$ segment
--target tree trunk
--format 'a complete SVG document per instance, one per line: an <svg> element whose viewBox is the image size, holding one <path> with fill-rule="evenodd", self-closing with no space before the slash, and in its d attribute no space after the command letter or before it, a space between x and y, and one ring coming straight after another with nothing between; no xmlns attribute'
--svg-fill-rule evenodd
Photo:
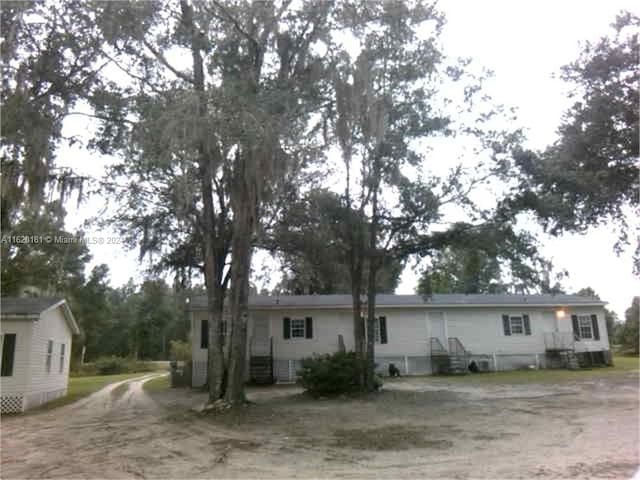
<svg viewBox="0 0 640 480"><path fill-rule="evenodd" d="M365 374L365 386L367 390L371 391L375 389L375 325L376 319L375 315L377 286L376 278L379 264L377 249L378 221L378 191L380 183L380 171L378 159L376 156L373 160L373 181L371 203L372 210L371 223L369 231L369 242L367 253L369 264L367 291L367 342Z"/></svg>
<svg viewBox="0 0 640 480"><path fill-rule="evenodd" d="M216 236L214 220L213 194L214 160L212 153L207 149L205 135L210 134L201 129L197 145L199 170L201 184L203 208L202 231L204 257L205 283L207 294L208 323L209 327L207 376L210 402L216 401L224 395L223 382L225 369L221 331L224 291L220 288L221 280L216 264L214 241ZM199 35L194 23L192 6L181 0L182 22L191 34L191 49L193 65L193 82L198 100L197 116L199 126L206 125L205 118L207 114L203 61Z"/></svg>
<svg viewBox="0 0 640 480"><path fill-rule="evenodd" d="M232 255L230 305L231 311L231 337L229 363L228 384L225 398L232 406L245 402L244 385L247 359L246 355L247 343L249 280L252 252L252 239L256 223L256 217L257 199L254 168L255 162L248 165L248 161L253 152L242 152L237 154L236 161L236 170L234 174L233 190L231 194L233 213Z"/></svg>
<svg viewBox="0 0 640 480"><path fill-rule="evenodd" d="M362 366L365 362L365 332L362 307L362 302L363 258L364 253L362 240L363 238L362 226L359 222L354 226L357 230L351 232L350 259L350 268L353 316L354 348L356 358ZM366 380L363 370L358 379L360 387L364 387Z"/></svg>
<svg viewBox="0 0 640 480"><path fill-rule="evenodd" d="M374 390L375 386L375 325L376 319L375 315L376 303L376 280L377 268L375 259L371 257L369 268L367 294L367 314L366 343L365 383L365 388L370 391Z"/></svg>

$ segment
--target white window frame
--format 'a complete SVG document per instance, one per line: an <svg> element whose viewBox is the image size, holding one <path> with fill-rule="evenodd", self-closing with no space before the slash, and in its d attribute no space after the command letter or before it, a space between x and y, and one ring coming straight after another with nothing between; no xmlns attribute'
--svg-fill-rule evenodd
<svg viewBox="0 0 640 480"><path fill-rule="evenodd" d="M60 346L60 358L59 373L63 373L64 369L65 361L66 347L65 343L61 343Z"/></svg>
<svg viewBox="0 0 640 480"><path fill-rule="evenodd" d="M306 319L302 318L303 319L297 318L290 318L290 339L302 339L306 338ZM296 334L293 333L296 332Z"/></svg>
<svg viewBox="0 0 640 480"><path fill-rule="evenodd" d="M581 339L591 340L594 338L593 331L593 327L592 322L591 315L578 315L578 327L579 335ZM583 332L585 332L588 331L588 335L584 335Z"/></svg>
<svg viewBox="0 0 640 480"><path fill-rule="evenodd" d="M46 373L50 373L51 371L52 360L53 352L53 340L48 340L47 348L45 365L45 369Z"/></svg>
<svg viewBox="0 0 640 480"><path fill-rule="evenodd" d="M525 335L525 333L524 316L520 315L515 315L517 316L509 316L509 324L511 335ZM519 326L520 332L518 332L514 331L514 320L521 322Z"/></svg>

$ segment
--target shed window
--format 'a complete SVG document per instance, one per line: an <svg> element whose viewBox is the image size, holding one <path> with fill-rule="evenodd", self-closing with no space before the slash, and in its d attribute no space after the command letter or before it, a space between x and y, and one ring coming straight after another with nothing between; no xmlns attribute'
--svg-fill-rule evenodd
<svg viewBox="0 0 640 480"><path fill-rule="evenodd" d="M46 362L45 366L46 368L46 372L50 374L52 361L53 347L53 340L49 340L48 343L47 347Z"/></svg>
<svg viewBox="0 0 640 480"><path fill-rule="evenodd" d="M4 334L2 340L1 347L2 345L2 351L1 360L2 362L0 370L1 372L1 376L13 376L13 371L15 352L16 338L16 334Z"/></svg>
<svg viewBox="0 0 640 480"><path fill-rule="evenodd" d="M60 357L59 372L62 373L64 369L65 359L65 352L66 346L63 342L60 346Z"/></svg>
<svg viewBox="0 0 640 480"><path fill-rule="evenodd" d="M579 328L580 338L587 339L593 339L592 325L592 321L590 315L578 315Z"/></svg>

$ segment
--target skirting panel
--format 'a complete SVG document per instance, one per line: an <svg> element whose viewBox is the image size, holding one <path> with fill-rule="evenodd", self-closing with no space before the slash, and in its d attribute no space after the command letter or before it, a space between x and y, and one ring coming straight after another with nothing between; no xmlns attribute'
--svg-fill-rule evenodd
<svg viewBox="0 0 640 480"><path fill-rule="evenodd" d="M21 395L9 395L0 397L0 413L18 413L24 411L24 397Z"/></svg>

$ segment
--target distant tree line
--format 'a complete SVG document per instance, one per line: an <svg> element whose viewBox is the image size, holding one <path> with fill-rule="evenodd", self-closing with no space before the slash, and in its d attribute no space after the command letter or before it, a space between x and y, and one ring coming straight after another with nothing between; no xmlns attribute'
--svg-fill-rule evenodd
<svg viewBox="0 0 640 480"><path fill-rule="evenodd" d="M96 265L86 277L85 270L91 258L87 244L81 241L83 232L70 232L63 230L64 211L58 202L45 203L36 211L32 210L16 222L12 235L19 237L33 235L69 239L69 243L12 241L6 237L1 246L2 256L1 287L3 296L58 296L66 298L81 329L79 338L74 339L72 355L75 361L80 361L84 349L84 361L92 361L101 356L114 355L144 360L168 359L169 354L169 341L174 340L187 340L187 328L184 299L185 295L167 285L163 279L148 279L137 285L131 280L124 286L114 288L109 285L109 268L106 264Z"/></svg>

